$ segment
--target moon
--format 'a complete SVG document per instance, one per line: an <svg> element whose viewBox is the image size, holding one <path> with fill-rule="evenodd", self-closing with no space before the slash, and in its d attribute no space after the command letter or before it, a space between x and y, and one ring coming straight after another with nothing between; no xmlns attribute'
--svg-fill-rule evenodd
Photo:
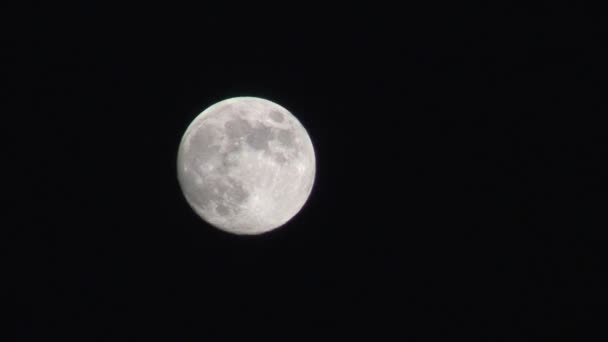
<svg viewBox="0 0 608 342"><path fill-rule="evenodd" d="M270 100L254 97L234 97L213 104L194 119L183 135L178 151L177 166L179 183L186 200L195 213L211 225L226 232L242 235L252 235L265 233L284 225L298 213L307 201L312 190L316 171L316 159L312 142L305 128L288 110Z"/></svg>

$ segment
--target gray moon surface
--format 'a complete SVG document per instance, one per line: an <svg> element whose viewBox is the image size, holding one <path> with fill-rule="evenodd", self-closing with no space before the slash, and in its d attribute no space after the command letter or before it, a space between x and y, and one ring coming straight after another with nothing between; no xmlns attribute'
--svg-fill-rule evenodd
<svg viewBox="0 0 608 342"><path fill-rule="evenodd" d="M305 128L288 110L270 100L254 97L236 97L221 101L209 107L196 117L183 135L178 152L177 164L179 184L189 205L202 219L217 228L230 233L251 235L265 233L283 225L295 216L305 204L312 190L316 171L316 160L312 142Z"/></svg>

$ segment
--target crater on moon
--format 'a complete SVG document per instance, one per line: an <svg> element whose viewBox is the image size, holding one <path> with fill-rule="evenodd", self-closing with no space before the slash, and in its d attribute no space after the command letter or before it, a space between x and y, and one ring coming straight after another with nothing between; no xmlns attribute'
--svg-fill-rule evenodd
<svg viewBox="0 0 608 342"><path fill-rule="evenodd" d="M301 123L286 109L270 101L252 97L239 97L221 101L208 108L191 123L184 135L178 151L178 179L187 201L196 213L207 222L220 229L237 234L257 234L269 231L283 225L299 212L310 195L315 177L315 156L311 140Z"/></svg>
<svg viewBox="0 0 608 342"><path fill-rule="evenodd" d="M268 150L268 143L272 138L272 131L270 127L263 125L253 128L250 134L247 135L247 143L255 149L262 150Z"/></svg>
<svg viewBox="0 0 608 342"><path fill-rule="evenodd" d="M269 114L270 117L273 121L278 122L283 122L283 115L278 111L271 111Z"/></svg>
<svg viewBox="0 0 608 342"><path fill-rule="evenodd" d="M288 130L280 130L278 134L278 139L281 143L287 147L292 148L294 145L294 141L293 132Z"/></svg>
<svg viewBox="0 0 608 342"><path fill-rule="evenodd" d="M251 130L251 126L248 121L240 118L235 118L225 123L224 126L226 134L229 138L237 138L245 136Z"/></svg>

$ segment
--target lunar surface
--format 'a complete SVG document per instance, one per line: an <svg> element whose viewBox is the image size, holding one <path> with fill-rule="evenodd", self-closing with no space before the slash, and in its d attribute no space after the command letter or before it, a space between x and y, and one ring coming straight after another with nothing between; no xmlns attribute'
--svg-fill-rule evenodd
<svg viewBox="0 0 608 342"><path fill-rule="evenodd" d="M178 180L187 201L192 208L203 220L224 231L237 234L261 234L282 226L299 212L311 193L316 171L314 149L310 138L302 124L286 109L268 100L252 97L235 97L216 103L197 116L187 129L181 141L178 153Z"/></svg>

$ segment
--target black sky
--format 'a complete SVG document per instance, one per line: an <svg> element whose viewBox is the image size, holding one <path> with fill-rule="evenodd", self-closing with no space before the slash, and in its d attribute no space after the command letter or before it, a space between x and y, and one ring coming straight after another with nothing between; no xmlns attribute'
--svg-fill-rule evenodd
<svg viewBox="0 0 608 342"><path fill-rule="evenodd" d="M11 341L50 341L76 338L81 341L279 341L365 338L370 341L533 341L579 337L593 320L593 290L600 289L597 253L601 223L592 214L605 208L605 131L598 118L606 111L605 90L606 52L601 42L603 23L592 8L558 2L522 7L506 2L482 6L449 2L390 8L355 6L339 8L286 5L282 7L217 8L206 5L115 5L92 1L60 6L53 3L3 11L3 62L7 110L1 127L9 146L1 165L9 172L4 199L8 214L3 225L9 302ZM289 224L273 233L255 237L232 236L213 229L194 214L182 196L176 178L176 153L181 136L192 119L209 105L232 96L259 96L281 104L297 116L310 133L317 155L317 180L308 204Z"/></svg>

